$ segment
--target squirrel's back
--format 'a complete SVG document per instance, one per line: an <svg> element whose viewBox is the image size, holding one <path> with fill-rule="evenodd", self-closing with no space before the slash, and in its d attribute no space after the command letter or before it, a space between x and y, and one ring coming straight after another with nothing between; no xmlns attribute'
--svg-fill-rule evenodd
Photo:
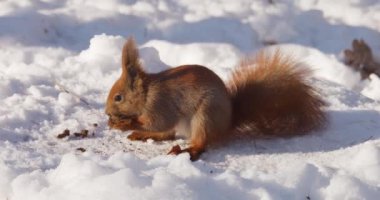
<svg viewBox="0 0 380 200"><path fill-rule="evenodd" d="M232 78L228 84L233 106L233 127L240 131L247 131L258 136L290 136L304 134L308 132L322 128L326 123L326 117L322 107L325 103L306 79L311 72L304 64L296 62L292 58L281 53L279 50L272 54L268 54L261 52L255 56L242 61L240 65L234 72Z"/></svg>
<svg viewBox="0 0 380 200"><path fill-rule="evenodd" d="M151 110L157 110L159 107L164 109L161 113L166 112L170 115L176 115L176 117L183 118L183 117L190 118L199 110L199 106L205 103L212 105L219 106L221 111L225 109L230 110L231 108L229 94L227 89L224 83L214 72L207 68L199 65L183 65L155 74L149 74L150 83L148 87L148 96L146 106Z"/></svg>

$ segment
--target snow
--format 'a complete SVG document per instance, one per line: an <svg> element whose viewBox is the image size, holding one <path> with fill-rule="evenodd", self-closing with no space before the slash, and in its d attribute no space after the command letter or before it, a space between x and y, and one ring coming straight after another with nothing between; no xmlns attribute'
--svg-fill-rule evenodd
<svg viewBox="0 0 380 200"><path fill-rule="evenodd" d="M337 1L319 0L275 1L271 4L266 1L240 0L236 1L220 0L215 1L187 0L113 0L109 1L69 0L4 0L0 7L0 199L8 200L29 199L272 199L379 199L380 189L380 78L372 74L368 80L360 81L360 75L343 64L342 49L349 48L354 38L363 38L371 47L376 58L380 59L380 2L373 0L359 0ZM241 58L263 48L269 51L278 49L310 65L314 73L311 82L321 93L328 103L326 109L330 123L326 129L307 136L285 139L238 140L204 153L199 161L190 162L188 153L176 156L165 155L171 147L177 144L185 146L187 141L180 139L170 142L133 142L126 140L127 133L108 129L104 109L105 99L112 84L120 75L120 53L125 38L132 35L136 38L145 69L150 72L156 72L182 64L199 64L207 66L225 80L229 77L231 71ZM73 134L84 129L89 130L89 138L76 138ZM67 128L72 134L60 140L56 137ZM279 43L266 48L266 43Z"/></svg>

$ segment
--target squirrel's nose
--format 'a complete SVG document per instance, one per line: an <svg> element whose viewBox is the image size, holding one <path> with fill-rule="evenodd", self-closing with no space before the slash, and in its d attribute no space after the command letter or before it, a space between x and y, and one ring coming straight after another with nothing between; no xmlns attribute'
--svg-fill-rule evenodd
<svg viewBox="0 0 380 200"><path fill-rule="evenodd" d="M105 110L105 114L109 116L110 117L111 117L111 113L107 107Z"/></svg>
<svg viewBox="0 0 380 200"><path fill-rule="evenodd" d="M106 113L108 117L108 122L111 123L115 120L114 119L113 115L111 115L111 114L106 112Z"/></svg>
<svg viewBox="0 0 380 200"><path fill-rule="evenodd" d="M110 113L107 109L105 112L105 113L108 117L108 121L110 122L113 121L113 115L111 113L111 111Z"/></svg>

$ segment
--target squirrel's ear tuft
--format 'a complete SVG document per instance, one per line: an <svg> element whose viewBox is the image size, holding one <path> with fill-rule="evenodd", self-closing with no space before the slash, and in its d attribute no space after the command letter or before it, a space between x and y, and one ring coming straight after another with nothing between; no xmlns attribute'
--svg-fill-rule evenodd
<svg viewBox="0 0 380 200"><path fill-rule="evenodd" d="M134 40L133 37L129 37L125 43L123 48L122 55L122 65L123 71L127 69L129 67L139 67L140 63L139 62L139 54Z"/></svg>
<svg viewBox="0 0 380 200"><path fill-rule="evenodd" d="M134 83L138 77L138 76L143 74L144 73L141 67L141 65L139 59L139 53L134 40L133 37L129 37L125 43L123 48L122 55L122 76L127 79L127 83L132 90L134 86Z"/></svg>

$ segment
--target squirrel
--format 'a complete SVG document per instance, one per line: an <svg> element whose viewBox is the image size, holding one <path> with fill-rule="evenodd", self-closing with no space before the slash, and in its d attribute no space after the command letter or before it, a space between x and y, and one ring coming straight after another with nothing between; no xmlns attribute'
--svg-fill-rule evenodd
<svg viewBox="0 0 380 200"><path fill-rule="evenodd" d="M188 152L192 161L197 160L209 145L216 144L222 141L230 140L236 134L242 132L251 132L257 135L270 137L274 136L287 137L309 133L324 127L327 121L323 107L325 103L315 89L305 80L310 72L303 63L298 62L278 51L271 55L263 52L259 52L256 56L244 59L233 72L230 80L226 83L212 71L204 66L196 65L183 65L153 74L144 71L140 62L139 53L134 40L131 36L125 43L122 50L121 75L111 88L107 99L105 111L109 117L108 124L111 129L118 129L122 131L133 130L132 134L128 135L128 139L145 141L150 138L156 141L173 140L179 127L184 127L190 144L187 148L181 149L178 145L173 147L168 153L177 155L184 152Z"/></svg>

